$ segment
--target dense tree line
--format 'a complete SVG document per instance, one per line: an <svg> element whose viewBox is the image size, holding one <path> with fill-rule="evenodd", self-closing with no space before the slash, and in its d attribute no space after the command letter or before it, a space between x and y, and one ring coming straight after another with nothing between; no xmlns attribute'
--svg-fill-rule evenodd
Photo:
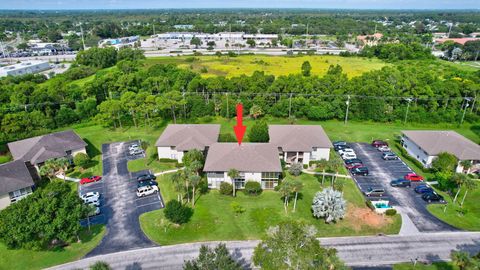
<svg viewBox="0 0 480 270"><path fill-rule="evenodd" d="M423 46L417 43L387 43L374 46L365 46L362 50L360 54L361 56L372 57L376 57L382 59L391 61L402 60L413 60L430 59L434 59L430 49Z"/></svg>
<svg viewBox="0 0 480 270"><path fill-rule="evenodd" d="M47 81L39 75L19 78L8 77L0 80L0 128L2 141L12 140L46 132L52 129L94 119L103 125L113 127L152 125L159 123L158 119L198 121L202 116L206 122L210 116L235 117L235 103L243 102L245 114L251 113L253 118L269 115L276 117L305 118L313 120L344 119L348 100L349 119L388 122L405 120L408 108L408 122L442 122L459 123L465 113L464 121L474 122L479 120L477 96L480 88L480 72L468 72L449 67L447 70L439 61L400 61L379 70L370 71L360 76L349 79L340 66L331 66L324 76L302 76L300 68L297 74L276 77L255 71L251 76L244 75L230 78L214 77L205 78L196 73L170 65L143 66L142 60L137 60L132 52L118 52L117 58L102 57L109 49L98 49L90 52L99 52L88 65L105 67L111 65L122 54L131 56L116 63L115 67L97 72L94 78L80 85L70 80L74 75L56 77ZM98 64L99 59L108 59L108 64Z"/></svg>

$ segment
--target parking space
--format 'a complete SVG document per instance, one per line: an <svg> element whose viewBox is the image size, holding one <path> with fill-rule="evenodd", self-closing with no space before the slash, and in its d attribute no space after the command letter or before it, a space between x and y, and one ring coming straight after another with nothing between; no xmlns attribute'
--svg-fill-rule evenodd
<svg viewBox="0 0 480 270"><path fill-rule="evenodd" d="M81 220L80 222L82 226L88 226L88 224L92 225L99 224L105 224L106 222L106 218L104 213L105 211L106 199L104 190L105 190L104 180L100 180L100 181L94 183L90 183L78 186L78 191L80 196L81 195L90 192L98 192L100 195L100 207L99 205L100 210L100 214L98 215L92 216L87 219Z"/></svg>
<svg viewBox="0 0 480 270"><path fill-rule="evenodd" d="M391 205L408 215L419 231L452 231L456 229L431 215L426 208L427 204L422 198L420 194L415 193L414 188L420 182L412 182L411 188L391 187L390 181L404 177L408 173L413 172L401 159L393 160L383 160L381 152L369 144L365 143L352 143L351 146L354 150L357 156L369 170L369 176L353 176L362 192L368 190L369 187L380 187L384 189L386 193L380 198L389 200ZM374 199L377 197L368 197L368 199Z"/></svg>
<svg viewBox="0 0 480 270"><path fill-rule="evenodd" d="M159 209L165 206L164 205L160 192L140 198L137 198L136 192L137 188L137 176L147 173L150 171L129 172L127 165L128 161L144 157L144 153L132 155L129 154L132 145L136 144L140 145L140 141L131 141L109 144L104 144L102 147L103 181L82 186L82 192L93 191L97 191L101 193L101 208L102 214L90 220L102 220L106 223L107 233L99 246L98 246L87 255L92 256L126 250L156 246L143 233L140 227L138 217L143 213Z"/></svg>

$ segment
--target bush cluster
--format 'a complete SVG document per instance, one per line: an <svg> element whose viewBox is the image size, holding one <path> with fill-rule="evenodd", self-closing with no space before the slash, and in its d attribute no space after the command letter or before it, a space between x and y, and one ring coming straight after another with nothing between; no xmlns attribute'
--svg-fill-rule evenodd
<svg viewBox="0 0 480 270"><path fill-rule="evenodd" d="M176 224L183 224L188 222L193 214L193 210L189 207L182 205L179 201L175 200L174 200L167 202L165 209L164 214L167 219L172 222Z"/></svg>
<svg viewBox="0 0 480 270"><path fill-rule="evenodd" d="M392 209L394 208L390 209L387 209L385 213L387 216L393 216L397 214L397 213L396 209Z"/></svg>
<svg viewBox="0 0 480 270"><path fill-rule="evenodd" d="M245 185L245 187L244 192L249 195L258 195L262 192L261 185L259 182L251 181L247 181Z"/></svg>
<svg viewBox="0 0 480 270"><path fill-rule="evenodd" d="M225 195L231 195L233 194L232 185L226 182L222 182L220 185L220 191L219 189L220 194Z"/></svg>

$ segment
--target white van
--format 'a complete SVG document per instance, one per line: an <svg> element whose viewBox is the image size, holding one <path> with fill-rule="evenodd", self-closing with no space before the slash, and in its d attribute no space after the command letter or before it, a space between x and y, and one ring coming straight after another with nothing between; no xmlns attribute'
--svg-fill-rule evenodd
<svg viewBox="0 0 480 270"><path fill-rule="evenodd" d="M159 191L157 186L145 186L137 188L137 192L136 193L137 197L142 197L156 193Z"/></svg>

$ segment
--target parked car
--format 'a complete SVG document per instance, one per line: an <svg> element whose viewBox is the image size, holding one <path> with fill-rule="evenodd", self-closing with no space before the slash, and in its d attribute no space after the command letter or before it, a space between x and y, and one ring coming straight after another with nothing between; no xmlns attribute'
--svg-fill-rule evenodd
<svg viewBox="0 0 480 270"><path fill-rule="evenodd" d="M398 158L398 157L395 153L389 152L385 152L384 154L383 152L382 158L385 160L397 160Z"/></svg>
<svg viewBox="0 0 480 270"><path fill-rule="evenodd" d="M141 148L139 144L133 143L135 144L130 145L128 149L129 149L129 151L137 150L140 149L141 151Z"/></svg>
<svg viewBox="0 0 480 270"><path fill-rule="evenodd" d="M357 158L356 154L352 153L354 154L350 153L346 153L342 155L341 156L343 160L353 159L357 159Z"/></svg>
<svg viewBox="0 0 480 270"><path fill-rule="evenodd" d="M414 189L416 193L422 194L427 193L432 193L434 191L431 187L424 185L420 185L418 186L414 188L416 189Z"/></svg>
<svg viewBox="0 0 480 270"><path fill-rule="evenodd" d="M384 145L383 146L379 146L377 149L378 151L383 152L390 152L391 150L388 146Z"/></svg>
<svg viewBox="0 0 480 270"><path fill-rule="evenodd" d="M404 176L404 179L412 181L423 181L424 179L423 177L414 173L409 173Z"/></svg>
<svg viewBox="0 0 480 270"><path fill-rule="evenodd" d="M87 202L88 201L98 201L99 197L100 199L100 194L97 192L88 192L86 193L81 195L80 197L86 204Z"/></svg>
<svg viewBox="0 0 480 270"><path fill-rule="evenodd" d="M84 203L87 205L92 205L96 207L99 207L100 205L100 201L98 200L94 200Z"/></svg>
<svg viewBox="0 0 480 270"><path fill-rule="evenodd" d="M348 148L351 148L347 145L334 145L334 150L337 151Z"/></svg>
<svg viewBox="0 0 480 270"><path fill-rule="evenodd" d="M382 197L385 192L386 191L382 188L375 188L369 187L366 192L365 190L364 193L367 196L378 196Z"/></svg>
<svg viewBox="0 0 480 270"><path fill-rule="evenodd" d="M395 179L397 180L392 180L390 183L391 186L394 187L409 187L411 186L411 182L409 180L403 179Z"/></svg>
<svg viewBox="0 0 480 270"><path fill-rule="evenodd" d="M342 149L337 152L341 155L342 155L346 153L350 153L355 154L354 150L351 148L344 148L346 149Z"/></svg>
<svg viewBox="0 0 480 270"><path fill-rule="evenodd" d="M335 146L345 146L348 144L344 141L334 141L332 144Z"/></svg>
<svg viewBox="0 0 480 270"><path fill-rule="evenodd" d="M135 150L130 150L129 153L129 155L140 155L144 153L145 152L141 149L133 149Z"/></svg>
<svg viewBox="0 0 480 270"><path fill-rule="evenodd" d="M367 167L359 167L357 168L351 169L350 171L352 175L361 175L366 176L370 173L369 172Z"/></svg>
<svg viewBox="0 0 480 270"><path fill-rule="evenodd" d="M345 167L350 170L350 169L359 168L357 167L361 167L365 166L361 163L349 163L351 164L346 164L346 166Z"/></svg>
<svg viewBox="0 0 480 270"><path fill-rule="evenodd" d="M360 159L356 158L357 159L350 159L343 161L346 163L344 164L359 163L363 163Z"/></svg>
<svg viewBox="0 0 480 270"><path fill-rule="evenodd" d="M157 193L158 191L159 190L157 186L145 186L137 188L137 192L136 193L137 197L142 197L153 194Z"/></svg>
<svg viewBox="0 0 480 270"><path fill-rule="evenodd" d="M430 203L430 202L437 201L443 203L445 202L444 197L434 192L430 193L426 193L422 195L422 199Z"/></svg>
<svg viewBox="0 0 480 270"><path fill-rule="evenodd" d="M377 148L381 146L387 146L388 148L388 143L384 141L380 140L373 140L371 144L373 146Z"/></svg>
<svg viewBox="0 0 480 270"><path fill-rule="evenodd" d="M150 180L142 180L144 181L139 181L137 184L137 188L138 188L145 186L158 186L158 183L156 181Z"/></svg>
<svg viewBox="0 0 480 270"><path fill-rule="evenodd" d="M84 184L96 182L101 180L103 178L100 176L93 176L84 178L83 177L80 181L81 186L82 185Z"/></svg>
<svg viewBox="0 0 480 270"><path fill-rule="evenodd" d="M144 174L142 175L141 175L137 177L137 181L143 181L152 180L156 180L156 176L152 174Z"/></svg>

